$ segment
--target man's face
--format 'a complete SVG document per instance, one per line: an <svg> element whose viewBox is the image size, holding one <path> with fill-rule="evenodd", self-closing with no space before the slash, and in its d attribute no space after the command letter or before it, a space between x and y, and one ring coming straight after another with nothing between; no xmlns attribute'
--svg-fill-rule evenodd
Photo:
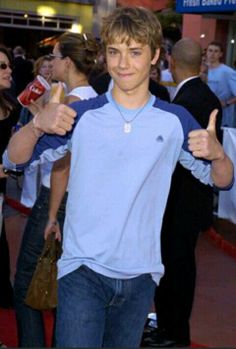
<svg viewBox="0 0 236 349"><path fill-rule="evenodd" d="M114 86L118 86L120 90L131 93L143 87L146 89L147 81L149 81L149 77L151 64L155 64L159 56L159 50L157 50L155 57L152 59L150 46L144 45L133 40L131 40L129 46L127 43L123 43L115 42L106 46L106 56L107 68L110 74L114 81Z"/></svg>
<svg viewBox="0 0 236 349"><path fill-rule="evenodd" d="M207 49L206 55L207 57L207 62L211 64L218 63L220 62L220 58L222 57L222 52L220 48L220 47L213 45L209 45Z"/></svg>

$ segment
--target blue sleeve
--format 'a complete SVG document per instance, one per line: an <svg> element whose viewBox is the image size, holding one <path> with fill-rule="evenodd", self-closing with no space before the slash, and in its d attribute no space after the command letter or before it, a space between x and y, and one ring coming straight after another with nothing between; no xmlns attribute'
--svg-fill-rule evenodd
<svg viewBox="0 0 236 349"><path fill-rule="evenodd" d="M232 69L230 69L230 71L228 75L228 81L230 88L232 96L236 97L236 71Z"/></svg>
<svg viewBox="0 0 236 349"><path fill-rule="evenodd" d="M24 170L28 166L29 170L32 169L38 165L47 162L53 162L59 159L65 155L68 150L68 146L69 140L73 132L69 132L64 136L59 136L46 134L40 138L34 149L31 159L25 163L17 164L11 162L8 156L7 149L3 155L3 163L4 167L10 169L20 171Z"/></svg>
<svg viewBox="0 0 236 349"><path fill-rule="evenodd" d="M5 167L14 170L23 170L24 168L29 166L29 169L47 161L53 162L59 159L65 155L67 151L71 151L71 138L75 127L80 119L84 114L87 110L96 109L103 106L104 104L108 102L105 96L106 95L102 95L88 100L76 101L69 106L75 110L77 114L73 126L72 130L63 136L59 136L52 134L46 134L39 138L38 142L35 147L32 156L30 160L25 163L21 164L16 164L11 162L8 156L7 149L3 156L3 163Z"/></svg>

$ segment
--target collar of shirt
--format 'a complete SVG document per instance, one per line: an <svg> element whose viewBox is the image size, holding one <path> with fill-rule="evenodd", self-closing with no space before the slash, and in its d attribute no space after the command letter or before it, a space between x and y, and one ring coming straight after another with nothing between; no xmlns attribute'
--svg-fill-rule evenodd
<svg viewBox="0 0 236 349"><path fill-rule="evenodd" d="M192 76L180 82L177 86L174 94L172 100L173 101L181 87L187 82L191 80L199 77L199 75L195 75L197 76Z"/></svg>

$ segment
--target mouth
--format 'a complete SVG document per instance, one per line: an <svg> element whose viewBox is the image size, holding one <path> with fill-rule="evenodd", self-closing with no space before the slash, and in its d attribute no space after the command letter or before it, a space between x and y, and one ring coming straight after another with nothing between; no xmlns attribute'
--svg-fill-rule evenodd
<svg viewBox="0 0 236 349"><path fill-rule="evenodd" d="M132 77L134 75L131 73L117 73L117 76L121 79L128 79Z"/></svg>
<svg viewBox="0 0 236 349"><path fill-rule="evenodd" d="M11 76L7 77L3 77L3 80L9 82L11 82Z"/></svg>

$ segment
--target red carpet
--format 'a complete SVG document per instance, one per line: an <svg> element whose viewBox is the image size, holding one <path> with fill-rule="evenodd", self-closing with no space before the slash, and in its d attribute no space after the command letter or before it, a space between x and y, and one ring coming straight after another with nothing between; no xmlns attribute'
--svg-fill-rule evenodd
<svg viewBox="0 0 236 349"><path fill-rule="evenodd" d="M14 312L14 310L12 310L0 308L0 340L9 347L17 347L17 337L16 322ZM46 328L48 329L46 333L46 342L48 347L50 347L52 338L53 320L52 312L48 311L44 313L44 319Z"/></svg>
<svg viewBox="0 0 236 349"><path fill-rule="evenodd" d="M14 310L11 310L0 308L0 340L9 347L13 347L11 348L17 347L17 338L16 323L14 314ZM52 313L49 311L44 313L44 319L47 330L48 329L46 333L46 342L48 347L50 347L52 336L53 322L53 318ZM207 348L207 347L203 345L199 345L195 343L192 343L191 346L193 348Z"/></svg>

